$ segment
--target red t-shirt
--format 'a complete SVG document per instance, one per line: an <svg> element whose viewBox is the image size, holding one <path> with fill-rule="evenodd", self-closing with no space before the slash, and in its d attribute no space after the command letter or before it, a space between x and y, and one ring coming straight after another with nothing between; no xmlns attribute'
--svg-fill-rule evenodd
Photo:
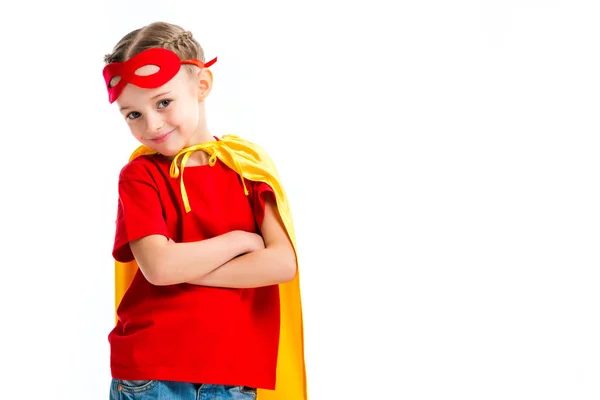
<svg viewBox="0 0 600 400"><path fill-rule="evenodd" d="M109 335L112 377L119 379L134 380L153 379L216 384L242 385L274 390L279 336L279 293L277 285L255 288L238 289L206 287L184 283L157 287L149 283L139 269L117 309L118 323ZM118 261L127 262L133 259L128 242L153 234L160 234L179 242L188 242L206 239L234 230L242 230L259 233L264 213L264 198L270 193L274 196L271 187L264 183L245 181L250 194L246 197L238 174L218 160L214 166L191 166L184 169L184 181L192 212L185 214L180 188L180 178L174 179L169 176L170 160L158 155L137 157L122 169L119 180L119 201L113 257Z"/></svg>

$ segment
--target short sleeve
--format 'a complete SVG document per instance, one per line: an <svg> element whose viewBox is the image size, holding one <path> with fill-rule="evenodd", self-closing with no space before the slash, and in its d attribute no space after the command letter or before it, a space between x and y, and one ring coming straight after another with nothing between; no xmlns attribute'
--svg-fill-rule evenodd
<svg viewBox="0 0 600 400"><path fill-rule="evenodd" d="M273 190L269 184L262 182L255 182L252 195L253 195L252 203L256 222L258 227L260 228L264 219L265 209L265 202L267 198L272 198L270 199L275 200L275 195Z"/></svg>
<svg viewBox="0 0 600 400"><path fill-rule="evenodd" d="M168 236L168 231L157 187L148 171L144 168L128 168L129 164L122 170L119 181L119 199L117 213L115 240L113 250L113 258L120 262L129 262L134 258L129 246L129 242L154 234Z"/></svg>

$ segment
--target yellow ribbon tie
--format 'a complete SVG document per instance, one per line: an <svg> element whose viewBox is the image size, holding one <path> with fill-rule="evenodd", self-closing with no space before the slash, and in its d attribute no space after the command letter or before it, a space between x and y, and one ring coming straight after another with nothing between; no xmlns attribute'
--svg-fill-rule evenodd
<svg viewBox="0 0 600 400"><path fill-rule="evenodd" d="M189 213L191 209L183 178L184 169L186 164L193 152L200 150L210 153L209 164L210 168L216 164L218 150L220 149L225 150L233 161L236 171L241 179L245 195L249 195L244 179L243 169L238 160L221 141L217 141L192 146L182 149L173 159L170 168L170 174L171 178L180 178L180 187L182 198L186 212ZM177 166L180 156L181 160L180 167Z"/></svg>

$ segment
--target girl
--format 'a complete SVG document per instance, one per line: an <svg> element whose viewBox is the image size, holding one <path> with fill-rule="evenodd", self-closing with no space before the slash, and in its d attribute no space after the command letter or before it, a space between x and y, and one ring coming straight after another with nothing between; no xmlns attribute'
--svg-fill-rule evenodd
<svg viewBox="0 0 600 400"><path fill-rule="evenodd" d="M112 376L110 399L244 399L249 398L291 400L307 398L304 366L301 307L293 226L286 197L273 164L260 147L233 135L213 136L207 126L204 103L212 88L212 73L208 68L216 59L205 63L202 48L189 32L176 25L158 22L133 31L124 36L105 59L104 75L110 103L116 102L132 134L141 144L121 171L114 247L117 313L116 325L109 335Z"/></svg>

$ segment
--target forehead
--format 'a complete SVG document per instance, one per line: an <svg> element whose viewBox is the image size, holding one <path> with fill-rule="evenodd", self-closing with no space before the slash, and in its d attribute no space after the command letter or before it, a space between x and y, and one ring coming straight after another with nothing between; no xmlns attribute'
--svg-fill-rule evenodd
<svg viewBox="0 0 600 400"><path fill-rule="evenodd" d="M168 92L175 92L177 93L188 88L194 83L185 68L181 68L177 74L169 81L160 87L148 89L142 88L129 83L125 86L120 96L116 101L121 107L134 105L137 103L144 102L150 100L155 96L161 93ZM151 74L156 71L154 66L146 66L139 69L137 73L141 75L145 73Z"/></svg>

